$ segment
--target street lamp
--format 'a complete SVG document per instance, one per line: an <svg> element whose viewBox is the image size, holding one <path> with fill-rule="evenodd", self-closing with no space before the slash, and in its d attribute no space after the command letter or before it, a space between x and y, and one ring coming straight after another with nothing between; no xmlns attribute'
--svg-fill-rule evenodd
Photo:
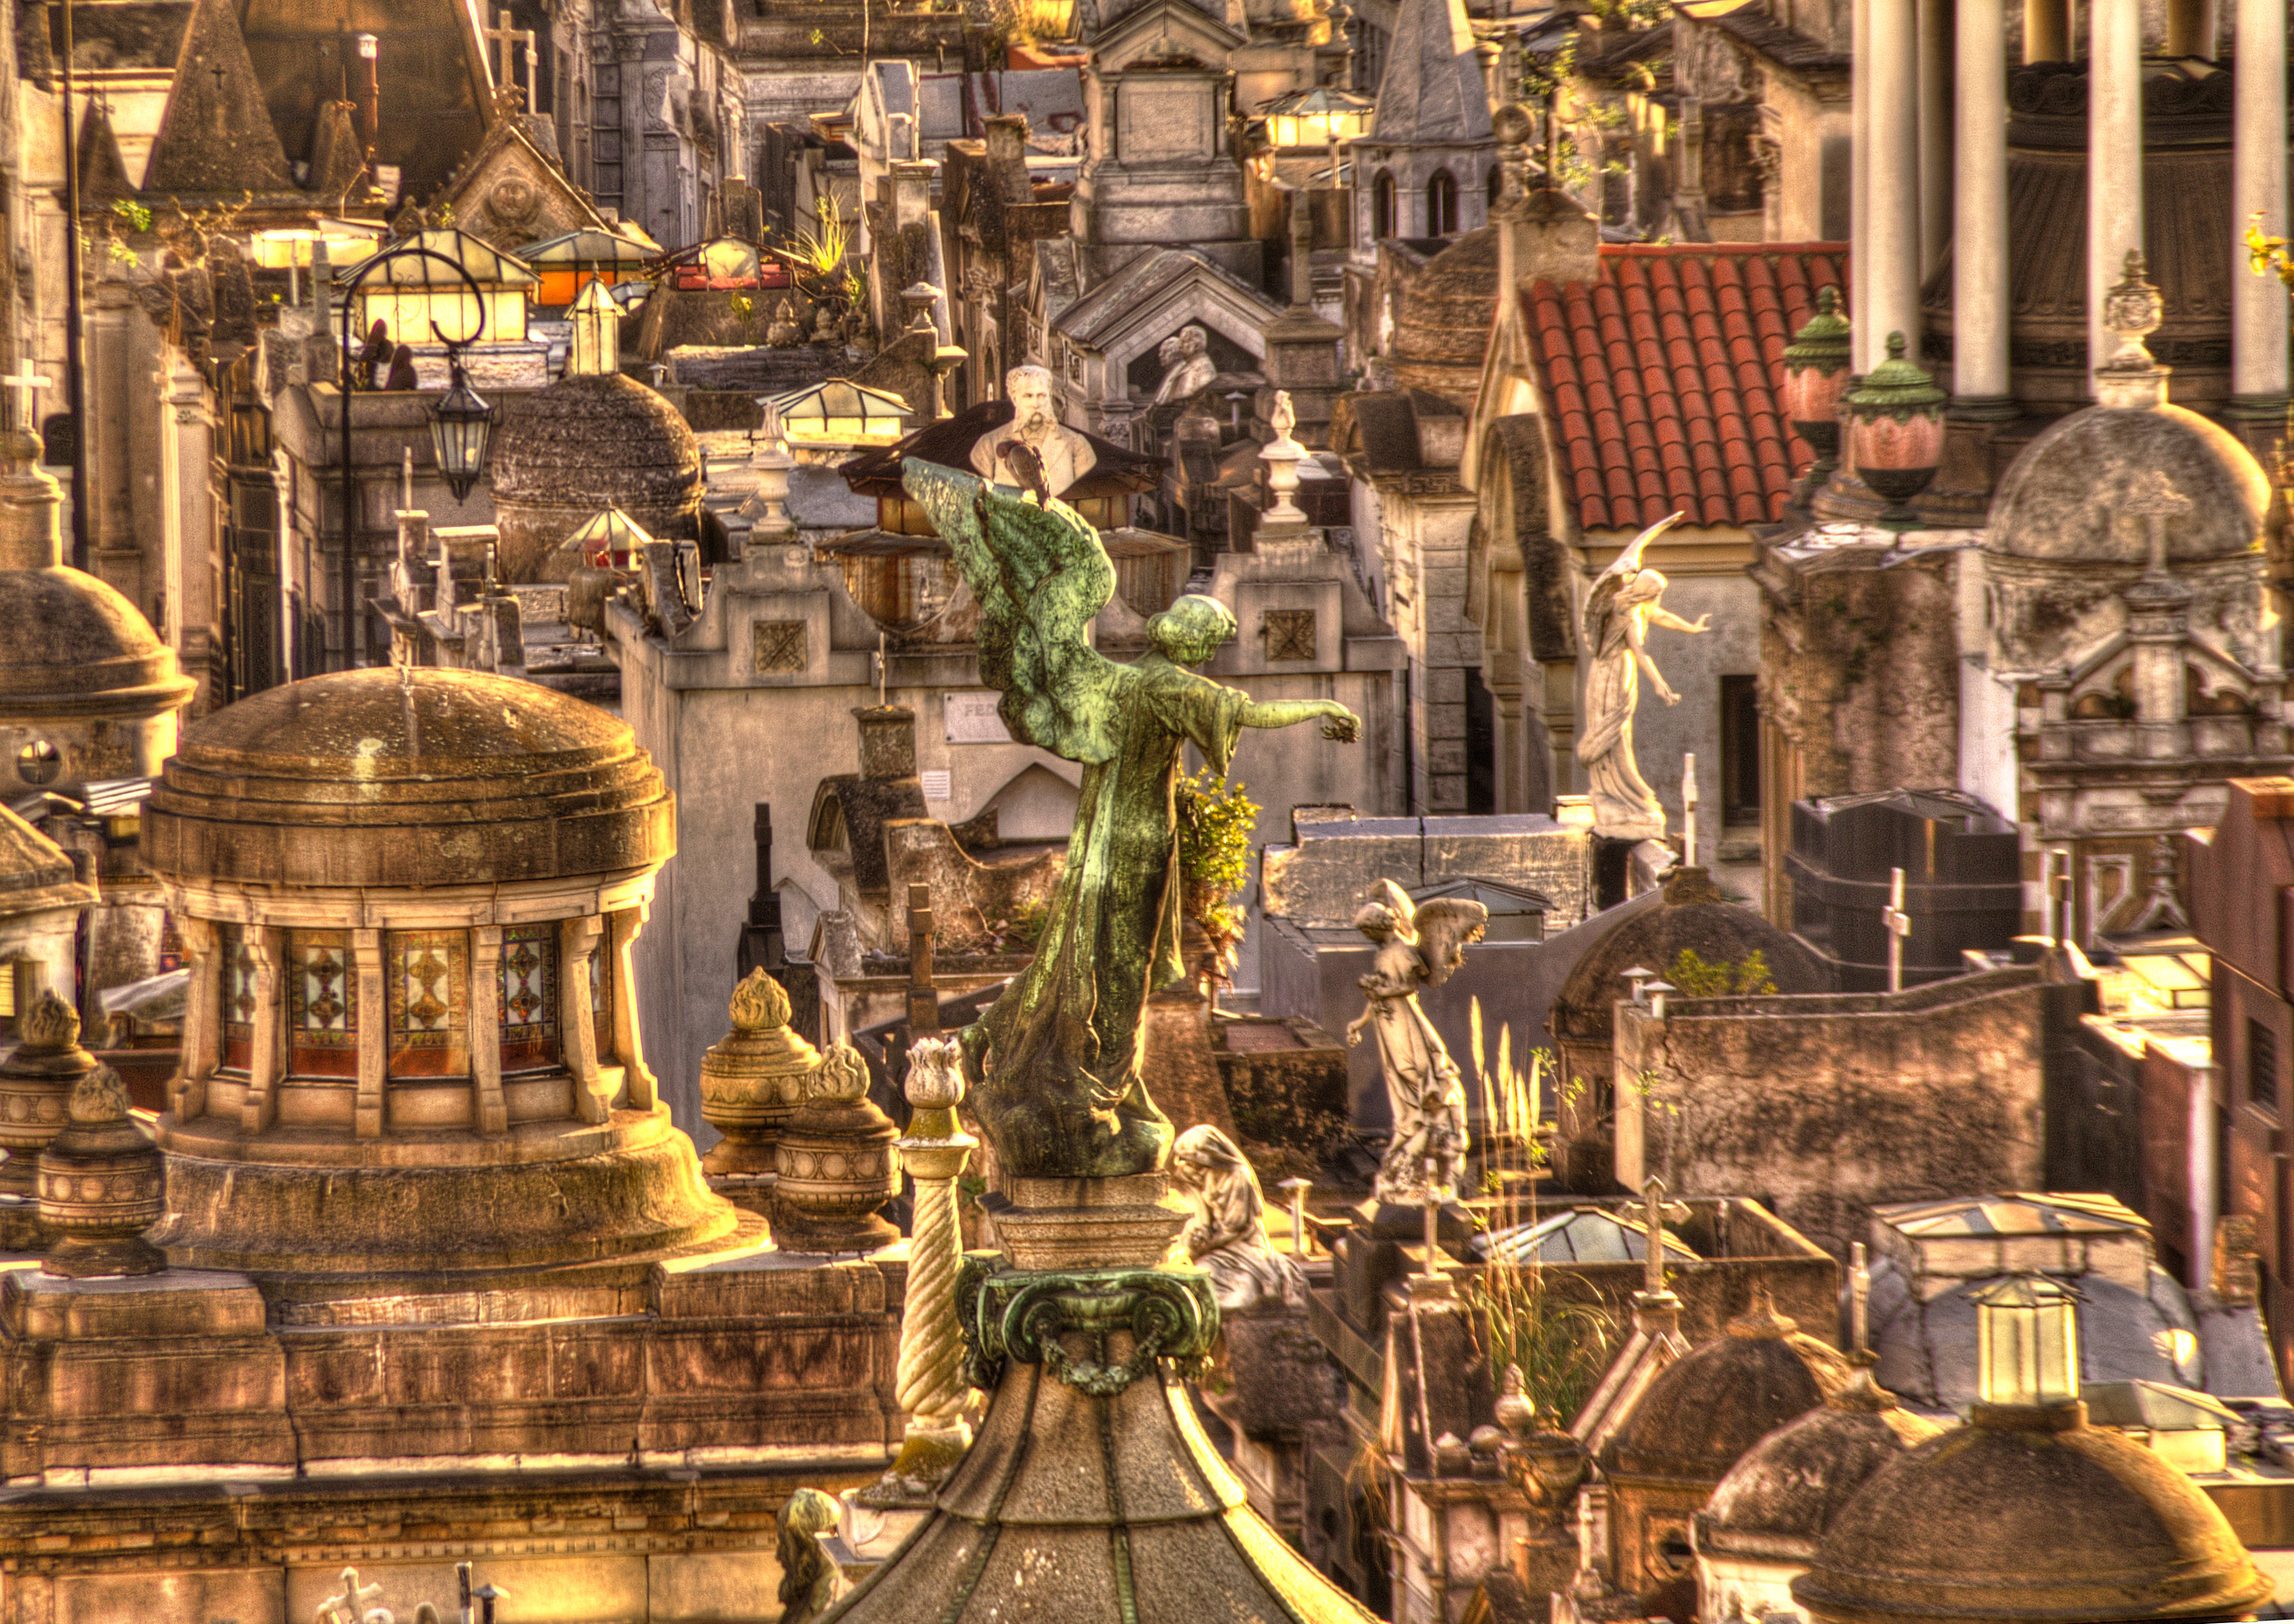
<svg viewBox="0 0 2294 1624"><path fill-rule="evenodd" d="M451 384L446 396L432 408L430 426L435 463L459 503L483 473L490 442L494 409L470 387L460 358L461 350L482 337L487 318L483 290L467 267L450 256L411 242L384 250L345 272L342 278L340 425L341 496L341 587L343 611L343 653L346 670L354 663L357 581L355 508L353 483L351 400L355 377L352 345L353 296L370 277L400 261L419 259L445 264L468 288L476 324L468 336L450 340L430 317L433 335L447 352ZM422 285L430 281L426 265Z"/></svg>

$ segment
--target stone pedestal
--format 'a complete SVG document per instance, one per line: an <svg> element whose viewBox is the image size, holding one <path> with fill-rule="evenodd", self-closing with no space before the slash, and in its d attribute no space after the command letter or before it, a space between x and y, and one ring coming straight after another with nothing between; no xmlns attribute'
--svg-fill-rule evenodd
<svg viewBox="0 0 2294 1624"><path fill-rule="evenodd" d="M167 1268L166 1256L142 1238L142 1232L159 1220L164 1209L165 1172L163 1158L147 1131L129 1116L126 1090L116 1073L101 1065L76 1083L67 1105L68 1125L39 1156L37 1169L40 1226L53 1238L42 1266L47 1274L76 1279L154 1274Z"/></svg>
<svg viewBox="0 0 2294 1624"><path fill-rule="evenodd" d="M7 1155L0 1163L0 1250L34 1251L45 1246L36 1197L36 1168L42 1151L66 1127L68 1100L77 1082L95 1070L99 1062L79 1044L80 1016L53 991L43 992L21 1019L21 1045L0 1067L0 1147Z"/></svg>

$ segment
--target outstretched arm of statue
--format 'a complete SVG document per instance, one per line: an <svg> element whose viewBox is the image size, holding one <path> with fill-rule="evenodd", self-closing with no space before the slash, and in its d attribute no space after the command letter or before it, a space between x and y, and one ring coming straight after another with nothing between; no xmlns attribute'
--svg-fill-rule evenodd
<svg viewBox="0 0 2294 1624"><path fill-rule="evenodd" d="M1702 615L1692 624L1658 605L1650 607L1648 620L1660 626L1688 634L1700 634L1709 629L1710 613Z"/></svg>
<svg viewBox="0 0 2294 1624"><path fill-rule="evenodd" d="M1633 661L1647 678L1664 703L1671 705L1679 703L1681 696L1667 684L1661 672L1647 653L1640 618L1637 615L1629 620L1627 626L1627 638Z"/></svg>
<svg viewBox="0 0 2294 1624"><path fill-rule="evenodd" d="M1319 718L1324 719L1323 735L1339 742L1353 742L1360 736L1360 720L1350 710L1337 702L1291 701L1248 703L1242 709L1240 719L1244 727L1277 729Z"/></svg>

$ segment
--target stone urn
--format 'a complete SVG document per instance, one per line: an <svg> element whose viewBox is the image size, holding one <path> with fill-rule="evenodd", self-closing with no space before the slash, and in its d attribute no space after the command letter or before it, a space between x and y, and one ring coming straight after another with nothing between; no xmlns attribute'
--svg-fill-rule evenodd
<svg viewBox="0 0 2294 1624"><path fill-rule="evenodd" d="M42 1226L53 1238L43 1261L43 1272L69 1278L152 1274L167 1268L165 1255L141 1238L164 1211L165 1174L163 1156L145 1128L130 1116L126 1087L113 1069L100 1064L78 1079L67 1100L67 1125L39 1155L37 1164L38 1211Z"/></svg>
<svg viewBox="0 0 2294 1624"><path fill-rule="evenodd" d="M0 1147L8 1153L0 1165L0 1246L11 1250L36 1250L44 1243L37 1224L36 1166L41 1152L67 1125L67 1102L77 1081L94 1071L100 1063L79 1044L80 1018L71 1006L52 990L42 992L20 1021L21 1045L0 1066Z"/></svg>
<svg viewBox="0 0 2294 1624"><path fill-rule="evenodd" d="M704 1173L713 1178L769 1178L775 1173L775 1141L805 1099L808 1082L823 1064L814 1045L788 1027L791 1008L785 988L762 968L757 968L736 987L729 1002L730 1032L704 1053L698 1070L702 1116L724 1137L703 1159Z"/></svg>
<svg viewBox="0 0 2294 1624"><path fill-rule="evenodd" d="M899 1131L888 1116L866 1097L869 1074L859 1053L842 1042L830 1050L810 1078L808 1097L791 1117L774 1148L777 1179L772 1193L771 1220L775 1241L783 1251L834 1255L874 1251L899 1238L899 1230L876 1212L899 1193L900 1164L895 1144Z"/></svg>

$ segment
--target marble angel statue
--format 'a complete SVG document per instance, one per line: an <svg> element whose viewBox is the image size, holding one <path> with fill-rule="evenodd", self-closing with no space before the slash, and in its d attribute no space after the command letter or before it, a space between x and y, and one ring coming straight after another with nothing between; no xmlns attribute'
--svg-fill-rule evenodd
<svg viewBox="0 0 2294 1624"><path fill-rule="evenodd" d="M1376 1040L1393 1117L1393 1133L1372 1189L1379 1202L1418 1206L1432 1192L1445 1201L1455 1198L1468 1143L1460 1074L1417 997L1420 986L1439 987L1463 962L1465 946L1482 937L1489 916L1485 905L1447 897L1416 905L1398 884L1386 881L1379 896L1357 912L1354 925L1377 946L1371 970L1358 981L1367 997L1364 1011L1346 1030L1348 1047L1356 1046L1367 1029Z"/></svg>
<svg viewBox="0 0 2294 1624"><path fill-rule="evenodd" d="M911 457L904 466L903 484L949 545L981 612L977 642L982 678L1003 693L998 712L1013 737L1083 765L1079 800L1063 873L1029 967L961 1037L975 1113L1005 1177L1116 1177L1160 1171L1172 1144L1173 1126L1151 1100L1139 1072L1143 1008L1151 991L1183 978L1175 785L1185 744L1224 774L1243 729L1319 721L1327 738L1354 741L1360 721L1335 701L1259 702L1194 672L1236 631L1232 615L1215 598L1184 595L1147 622L1148 654L1130 665L1111 662L1091 646L1087 629L1114 592L1115 571L1095 531L1065 502L1011 494L969 474Z"/></svg>
<svg viewBox="0 0 2294 1624"><path fill-rule="evenodd" d="M1663 805L1637 767L1632 730L1641 672L1646 674L1667 706L1680 701L1646 652L1646 633L1651 624L1693 635L1708 629L1709 614L1689 622L1664 609L1660 600L1668 582L1663 574L1640 562L1647 546L1685 516L1677 512L1639 533L1596 581L1586 601L1581 645L1589 665L1584 709L1585 728L1574 745L1577 758L1586 767L1596 832L1623 840L1663 839L1666 829Z"/></svg>
<svg viewBox="0 0 2294 1624"><path fill-rule="evenodd" d="M1173 1151L1173 1173L1197 1209L1180 1237L1191 1260L1208 1272L1216 1302L1223 1313L1243 1312L1263 1304L1304 1308L1305 1281L1295 1258L1275 1251L1266 1228L1265 1198L1253 1169L1233 1141L1215 1125L1199 1125L1186 1129L1178 1138Z"/></svg>

